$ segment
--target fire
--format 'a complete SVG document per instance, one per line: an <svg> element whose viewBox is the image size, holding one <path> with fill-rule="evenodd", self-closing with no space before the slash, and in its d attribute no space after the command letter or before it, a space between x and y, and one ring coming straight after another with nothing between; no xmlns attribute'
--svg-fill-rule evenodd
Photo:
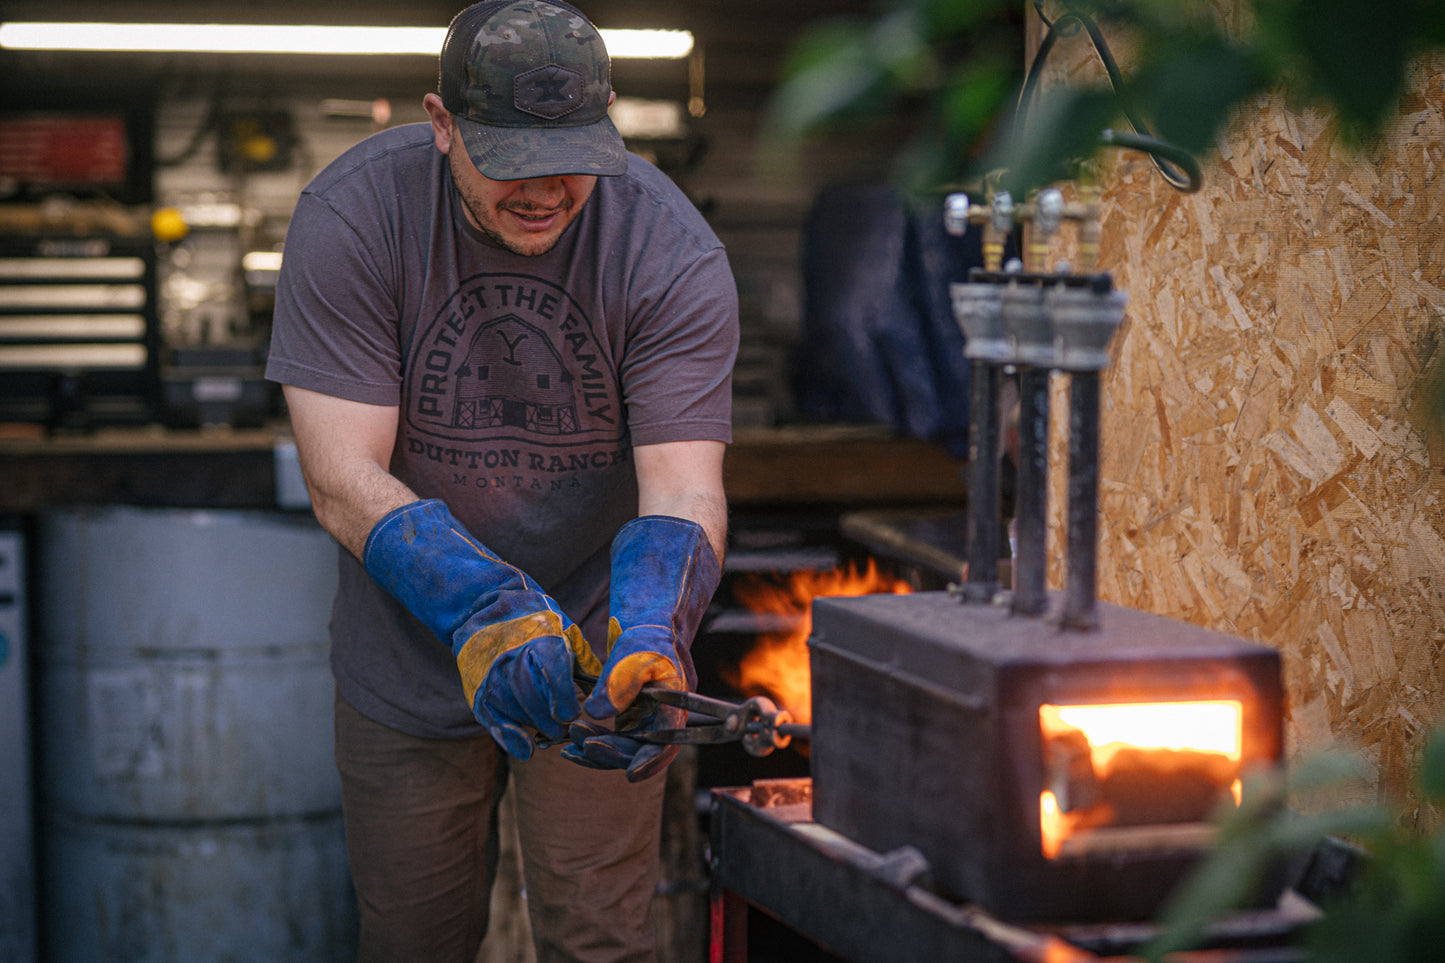
<svg viewBox="0 0 1445 963"><path fill-rule="evenodd" d="M741 661L729 683L743 693L752 694L764 693L792 714L796 723L811 723L811 679L807 640L811 633L811 601L817 597L855 596L881 593L904 594L912 591L908 583L881 574L871 558L862 572L852 563L845 569L794 572L781 582L775 579L753 578L739 584L735 591L736 599L753 612L777 615L791 627L781 631L761 633L755 646Z"/></svg>
<svg viewBox="0 0 1445 963"><path fill-rule="evenodd" d="M1062 849L1063 841L1074 833L1078 820L1060 812L1056 793L1045 789L1040 796L1040 818L1042 849L1045 857L1049 859L1057 858Z"/></svg>
<svg viewBox="0 0 1445 963"><path fill-rule="evenodd" d="M1072 730L1082 731L1088 740L1098 769L1108 769L1110 762L1120 750L1128 747L1195 751L1220 753L1237 762L1242 753L1242 706L1239 701L1218 700L1214 701L1055 706L1046 704L1039 708L1042 732L1048 736L1060 736Z"/></svg>
<svg viewBox="0 0 1445 963"><path fill-rule="evenodd" d="M1243 707L1239 700L1081 705L1041 705L1039 715L1043 739L1046 787L1040 796L1040 820L1043 854L1050 859L1059 856L1067 840L1084 830L1100 827L1182 823L1203 820L1227 787L1237 805L1240 794L1239 771L1242 759Z"/></svg>

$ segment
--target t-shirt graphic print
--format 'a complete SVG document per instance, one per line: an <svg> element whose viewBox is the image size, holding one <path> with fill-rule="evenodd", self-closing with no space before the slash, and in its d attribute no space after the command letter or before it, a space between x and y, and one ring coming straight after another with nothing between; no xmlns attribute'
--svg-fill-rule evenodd
<svg viewBox="0 0 1445 963"><path fill-rule="evenodd" d="M611 366L603 363L593 326L577 304L560 288L536 278L507 274L469 277L422 334L411 360L411 375L405 379L407 421L414 434L440 440L469 441L484 437L491 442L512 441L541 445L621 445L623 436L619 390Z"/></svg>

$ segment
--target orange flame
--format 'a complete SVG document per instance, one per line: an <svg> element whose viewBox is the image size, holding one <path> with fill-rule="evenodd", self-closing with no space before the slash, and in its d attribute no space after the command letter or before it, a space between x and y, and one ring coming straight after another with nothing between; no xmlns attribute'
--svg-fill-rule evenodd
<svg viewBox="0 0 1445 963"><path fill-rule="evenodd" d="M1040 707L1040 721L1043 734L1057 736L1076 730L1083 731L1093 752L1096 769L1105 772L1116 754L1126 747L1197 751L1220 753L1234 761L1240 761L1242 749L1242 704L1236 700L1055 706L1046 704Z"/></svg>
<svg viewBox="0 0 1445 963"><path fill-rule="evenodd" d="M811 678L807 640L811 633L811 603L814 598L886 594L904 594L912 591L909 583L880 574L872 558L860 574L856 565L825 571L795 571L783 580L754 577L740 583L734 591L739 602L753 612L777 615L790 626L786 630L761 633L753 649L744 656L735 672L724 680L747 695L765 694L791 713L796 723L811 723Z"/></svg>
<svg viewBox="0 0 1445 963"><path fill-rule="evenodd" d="M1046 789L1040 794L1040 819L1042 850L1045 857L1049 859L1057 858L1061 853L1064 840L1072 836L1080 820L1060 811L1056 793Z"/></svg>
<svg viewBox="0 0 1445 963"><path fill-rule="evenodd" d="M1188 771L1231 793L1237 806L1241 792L1238 778L1243 742L1243 706L1238 700L1212 700L1150 703L1040 706L1040 725L1045 744L1047 786L1041 794L1039 807L1042 848L1047 859L1059 856L1066 841L1081 830L1114 823L1114 807L1108 797L1107 782L1125 761L1138 767L1141 751L1151 756L1146 776Z"/></svg>

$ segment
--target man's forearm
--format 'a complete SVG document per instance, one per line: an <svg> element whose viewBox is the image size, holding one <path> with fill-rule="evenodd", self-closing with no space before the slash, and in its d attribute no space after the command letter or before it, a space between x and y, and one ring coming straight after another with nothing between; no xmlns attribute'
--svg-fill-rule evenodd
<svg viewBox="0 0 1445 963"><path fill-rule="evenodd" d="M727 532L727 503L722 481L723 443L711 441L687 441L637 447L635 453L639 490L639 515L667 515L693 521L703 529L719 562L724 558Z"/></svg>
<svg viewBox="0 0 1445 963"><path fill-rule="evenodd" d="M342 545L360 560L368 536L377 521L396 508L417 500L418 496L386 468L396 433L396 409L382 406L363 405L287 385L285 392L303 472L317 520Z"/></svg>
<svg viewBox="0 0 1445 963"><path fill-rule="evenodd" d="M664 515L687 519L698 524L704 531L720 564L724 560L727 534L727 506L725 497L721 491L701 490L688 490L644 499L639 506L639 515Z"/></svg>
<svg viewBox="0 0 1445 963"><path fill-rule="evenodd" d="M308 478L314 511L319 522L337 541L357 558L361 560L367 538L378 521L394 509L418 500L418 496L407 486L387 472L361 469L340 478L314 483Z"/></svg>

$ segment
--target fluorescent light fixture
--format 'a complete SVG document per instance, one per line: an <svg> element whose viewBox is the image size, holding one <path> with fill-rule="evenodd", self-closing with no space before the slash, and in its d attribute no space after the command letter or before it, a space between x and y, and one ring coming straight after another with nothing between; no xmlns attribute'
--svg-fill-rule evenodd
<svg viewBox="0 0 1445 963"><path fill-rule="evenodd" d="M276 251L258 251L247 252L242 259L242 269L247 272L264 272L279 271L283 260L282 252Z"/></svg>
<svg viewBox="0 0 1445 963"><path fill-rule="evenodd" d="M357 26L62 22L0 22L0 48L38 50L324 54L407 54L437 57L444 40L447 28ZM679 30L605 30L600 31L612 57L681 59L689 55L694 44L691 32Z"/></svg>
<svg viewBox="0 0 1445 963"><path fill-rule="evenodd" d="M636 29L599 29L611 58L683 59L691 53L694 43L693 33L684 30Z"/></svg>
<svg viewBox="0 0 1445 963"><path fill-rule="evenodd" d="M687 127L682 103L669 100L653 100L629 97L618 97L609 109L609 115L623 137L646 138L679 138L687 136Z"/></svg>
<svg viewBox="0 0 1445 963"><path fill-rule="evenodd" d="M0 46L16 49L181 52L359 54L387 53L437 55L445 35L445 29L412 27L328 27L304 25L273 25L8 22L0 25Z"/></svg>

